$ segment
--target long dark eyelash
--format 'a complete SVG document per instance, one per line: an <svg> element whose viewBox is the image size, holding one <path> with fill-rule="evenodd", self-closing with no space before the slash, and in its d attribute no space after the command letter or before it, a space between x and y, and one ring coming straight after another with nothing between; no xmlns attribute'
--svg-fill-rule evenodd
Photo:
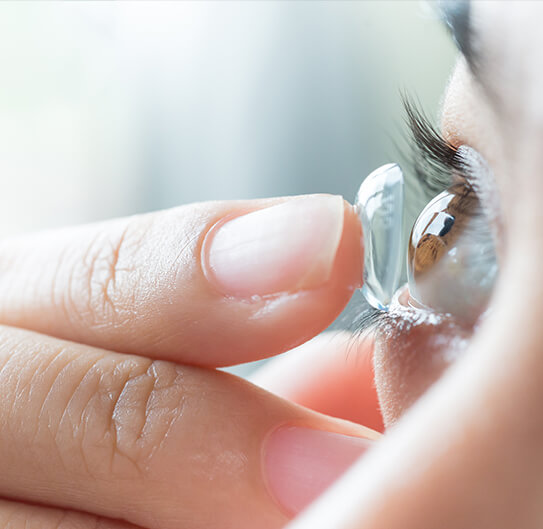
<svg viewBox="0 0 543 529"><path fill-rule="evenodd" d="M413 98L403 93L402 100L405 111L405 118L410 134L409 142L411 146L410 161L408 168L425 191L428 200L441 192L452 184L452 174L461 177L466 174L466 165L462 155L458 152L457 148L444 138Z"/></svg>

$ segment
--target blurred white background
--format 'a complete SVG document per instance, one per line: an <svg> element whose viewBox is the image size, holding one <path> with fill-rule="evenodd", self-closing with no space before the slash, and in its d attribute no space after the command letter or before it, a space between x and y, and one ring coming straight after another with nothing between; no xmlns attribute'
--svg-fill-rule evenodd
<svg viewBox="0 0 543 529"><path fill-rule="evenodd" d="M399 94L402 89L414 93L431 115L435 113L455 55L451 41L430 9L418 1L242 2L1 2L0 12L0 235L89 221L163 208L193 201L321 192L340 193L352 199L363 176L378 165L396 159L394 144L402 133L403 121Z"/></svg>

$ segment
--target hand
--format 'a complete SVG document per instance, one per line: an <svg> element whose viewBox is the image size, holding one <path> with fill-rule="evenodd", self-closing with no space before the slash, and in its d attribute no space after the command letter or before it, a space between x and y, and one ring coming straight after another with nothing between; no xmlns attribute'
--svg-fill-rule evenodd
<svg viewBox="0 0 543 529"><path fill-rule="evenodd" d="M127 528L135 525L149 529L231 528L279 528L362 453L377 434L368 429L314 412L268 393L247 382L213 368L275 355L299 344L326 328L346 304L361 278L360 228L352 209L338 197L321 196L241 202L196 204L159 213L3 241L0 245L0 323L0 385L3 397L0 403L0 497L0 526L11 528Z"/></svg>

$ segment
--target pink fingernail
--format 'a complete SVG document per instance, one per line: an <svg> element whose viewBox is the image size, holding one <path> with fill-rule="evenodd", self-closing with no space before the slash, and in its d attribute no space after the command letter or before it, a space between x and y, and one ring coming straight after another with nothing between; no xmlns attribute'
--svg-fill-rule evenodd
<svg viewBox="0 0 543 529"><path fill-rule="evenodd" d="M297 514L320 495L363 454L371 446L372 441L362 438L301 427L288 426L279 428L271 433L264 447L264 472L269 489L277 501L291 514Z"/></svg>
<svg viewBox="0 0 543 529"><path fill-rule="evenodd" d="M279 204L236 217L222 224L210 232L203 247L203 261L207 276L223 292L232 296L245 297L312 288L322 285L330 276L343 231L344 203L340 196L324 195L310 195L287 200Z"/></svg>

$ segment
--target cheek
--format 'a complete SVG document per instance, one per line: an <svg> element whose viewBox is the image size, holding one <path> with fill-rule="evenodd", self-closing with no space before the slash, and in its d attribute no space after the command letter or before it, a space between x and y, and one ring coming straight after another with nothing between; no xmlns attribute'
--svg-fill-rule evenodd
<svg viewBox="0 0 543 529"><path fill-rule="evenodd" d="M395 423L400 417L441 375L462 353L466 348L468 340L468 333L450 321L436 324L427 322L407 323L403 321L392 321L385 330L379 332L376 338L374 355L375 371L375 379L379 400L385 424L388 427Z"/></svg>

